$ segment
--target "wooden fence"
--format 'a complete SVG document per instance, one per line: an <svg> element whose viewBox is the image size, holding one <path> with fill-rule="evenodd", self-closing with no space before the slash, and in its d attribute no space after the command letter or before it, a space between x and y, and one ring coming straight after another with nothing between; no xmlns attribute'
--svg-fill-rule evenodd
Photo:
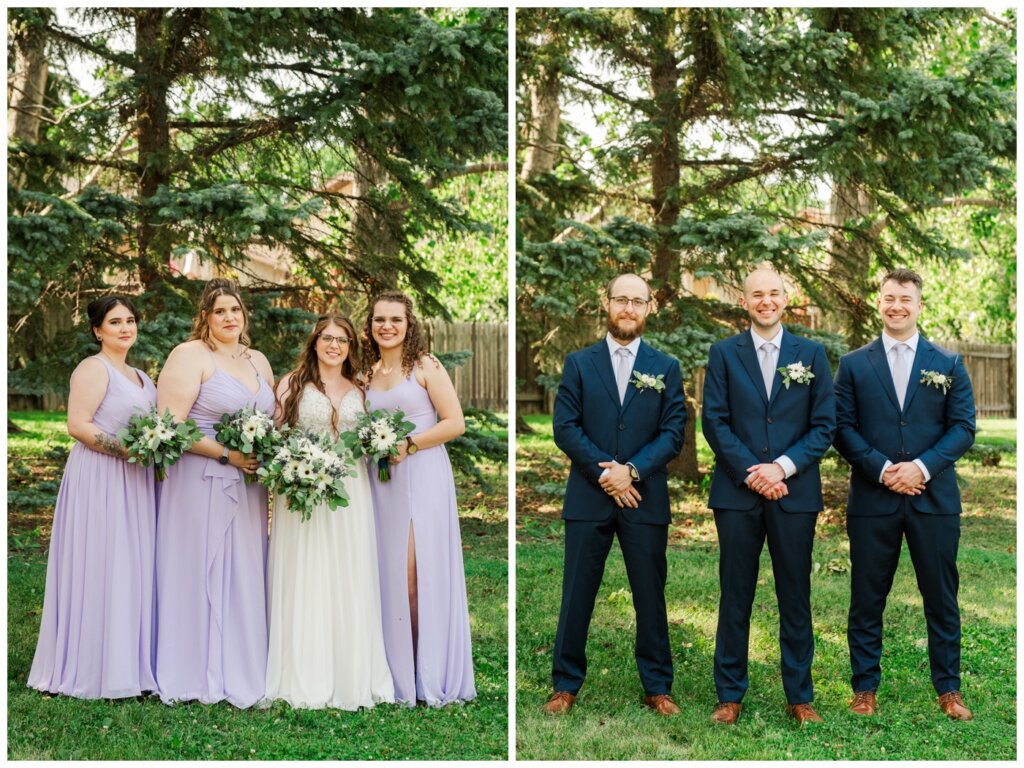
<svg viewBox="0 0 1024 768"><path fill-rule="evenodd" d="M468 362L453 371L453 380L462 405L502 412L508 412L508 327L506 323L446 323L432 319L424 322L431 350L437 352L471 351L473 355Z"/></svg>
<svg viewBox="0 0 1024 768"><path fill-rule="evenodd" d="M940 346L961 354L973 387L977 417L1012 418L1016 417L1016 344L987 344L952 341L937 341Z"/></svg>

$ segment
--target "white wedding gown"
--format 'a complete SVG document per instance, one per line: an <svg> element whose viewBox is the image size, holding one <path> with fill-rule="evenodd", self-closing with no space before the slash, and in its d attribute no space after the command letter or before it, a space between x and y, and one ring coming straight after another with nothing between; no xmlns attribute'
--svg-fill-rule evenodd
<svg viewBox="0 0 1024 768"><path fill-rule="evenodd" d="M347 479L349 505L332 510L325 506L314 508L310 519L302 523L300 515L289 511L284 496L275 497L269 546L268 579L269 649L264 706L277 699L286 700L292 707L316 709L327 707L352 710L394 700L394 686L384 650L375 530L370 487L365 462L356 460L355 476ZM306 387L299 405L298 425L316 432L331 433L331 406L327 397L311 386ZM341 431L351 430L363 407L360 393L353 389L342 398L337 424Z"/></svg>

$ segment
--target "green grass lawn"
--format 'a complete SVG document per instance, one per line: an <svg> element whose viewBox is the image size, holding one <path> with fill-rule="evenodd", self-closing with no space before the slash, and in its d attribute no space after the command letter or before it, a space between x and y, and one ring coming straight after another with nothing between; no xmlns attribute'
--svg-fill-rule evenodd
<svg viewBox="0 0 1024 768"><path fill-rule="evenodd" d="M537 433L517 440L517 758L524 759L832 760L837 759L1013 760L1016 756L1016 463L1014 454L1004 454L998 467L974 461L960 461L964 510L959 555L963 694L976 719L970 723L951 722L939 711L929 677L925 621L909 555L905 547L887 608L878 717L864 719L848 712L850 671L845 631L849 597L849 550L843 523L848 468L829 458L822 464L826 508L818 518L811 597L817 650L813 667L816 707L826 723L800 729L785 714L778 656L778 620L770 560L765 547L751 625L750 682L741 719L734 729L713 725L708 719L716 701L712 672L718 594L716 538L713 519L698 488L671 480L674 520L670 530L668 608L675 672L674 697L684 710L681 716L665 719L645 709L633 655L635 626L628 584L618 547L613 547L597 601L588 644L589 675L574 709L566 717L547 717L539 711L550 692L551 653L559 608L563 552L560 507L569 462L551 443L550 417L527 417ZM1015 421L982 420L979 433L998 442L1015 441ZM699 436L700 462L709 463L711 454Z"/></svg>
<svg viewBox="0 0 1024 768"><path fill-rule="evenodd" d="M164 706L159 700L86 701L42 694L25 686L36 642L42 606L49 530L63 452L73 441L66 435L62 413L17 413L12 417L28 434L8 436L8 758L14 760L117 759L157 760L162 759L422 759L427 760L506 759L508 748L507 528L506 467L487 467L495 492L486 495L457 478L478 698L466 705L432 709L384 705L356 713L333 710L297 711L280 701L268 710L238 710L228 704Z"/></svg>

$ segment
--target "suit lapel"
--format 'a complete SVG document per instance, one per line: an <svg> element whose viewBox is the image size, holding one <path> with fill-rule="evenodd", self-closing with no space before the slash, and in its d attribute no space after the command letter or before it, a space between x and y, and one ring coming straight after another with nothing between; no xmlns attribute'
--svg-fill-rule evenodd
<svg viewBox="0 0 1024 768"><path fill-rule="evenodd" d="M634 361L633 372L650 373L651 361L653 354L650 349L642 340L637 351L636 360ZM622 411L625 411L629 406L638 391L636 386L628 384L626 388L626 392L622 406ZM632 374L629 380L632 381Z"/></svg>
<svg viewBox="0 0 1024 768"><path fill-rule="evenodd" d="M597 376L605 387L616 408L620 407L619 398L610 356L606 342L603 340L591 347L591 360Z"/></svg>
<svg viewBox="0 0 1024 768"><path fill-rule="evenodd" d="M750 332L746 331L737 337L736 350L739 358L751 379L764 404L768 405L768 399L756 352Z"/></svg>
<svg viewBox="0 0 1024 768"><path fill-rule="evenodd" d="M920 377L920 371L928 369L929 362L934 351L934 347L923 337L919 336L918 344L917 348L911 369L904 401L904 413L908 410L913 397L919 387Z"/></svg>
<svg viewBox="0 0 1024 768"><path fill-rule="evenodd" d="M780 392L784 387L781 375L777 369L784 367L796 361L799 347L798 339L792 333L784 332L776 370L773 380L772 393L769 403L774 403Z"/></svg>
<svg viewBox="0 0 1024 768"><path fill-rule="evenodd" d="M881 338L877 338L870 346L868 350L868 358L884 390L895 408L900 411L899 403L885 351Z"/></svg>

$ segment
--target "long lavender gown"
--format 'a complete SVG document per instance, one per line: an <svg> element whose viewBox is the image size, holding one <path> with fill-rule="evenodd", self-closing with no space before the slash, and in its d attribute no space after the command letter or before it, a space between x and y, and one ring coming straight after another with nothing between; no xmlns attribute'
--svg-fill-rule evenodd
<svg viewBox="0 0 1024 768"><path fill-rule="evenodd" d="M241 470L195 454L185 454L168 472L159 489L156 558L158 633L156 675L161 699L167 703L192 700L210 703L226 700L241 709L251 706L263 696L267 657L266 573L268 506L266 490L259 484L245 484ZM259 375L259 389L254 394L245 383L218 368L202 385L189 415L207 436L214 437L214 425L224 415L252 405L270 415L275 403L271 388Z"/></svg>
<svg viewBox="0 0 1024 768"><path fill-rule="evenodd" d="M390 481L380 483L375 468L370 471L376 522L385 646L398 700L413 705L419 699L434 707L475 698L475 690L463 560L452 468L444 445L420 450L393 468ZM437 415L427 392L415 379L414 372L388 392L368 391L367 408L403 411L407 419L415 424L413 436L437 424ZM416 661L414 665L407 576L409 528L414 531L418 598L418 640Z"/></svg>
<svg viewBox="0 0 1024 768"><path fill-rule="evenodd" d="M156 506L153 471L76 443L70 451L55 505L39 639L28 680L29 687L86 699L131 697L156 688L153 672L154 545ZM112 435L125 426L135 410L146 412L156 399L154 383L140 370L141 388L101 358L108 370L108 388L92 420L97 429Z"/></svg>

